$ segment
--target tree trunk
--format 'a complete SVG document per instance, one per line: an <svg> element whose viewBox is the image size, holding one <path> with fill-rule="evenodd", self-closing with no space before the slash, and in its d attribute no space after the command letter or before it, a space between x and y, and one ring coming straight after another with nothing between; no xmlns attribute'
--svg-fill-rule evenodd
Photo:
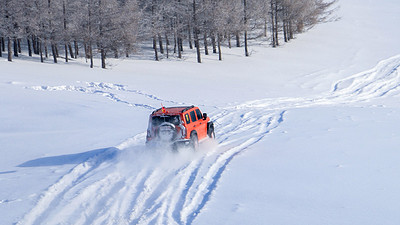
<svg viewBox="0 0 400 225"><path fill-rule="evenodd" d="M0 51L3 51L4 53L5 49L5 41L4 37L1 37L1 44L0 49L1 47Z"/></svg>
<svg viewBox="0 0 400 225"><path fill-rule="evenodd" d="M169 44L170 46L169 40L166 32L165 34L166 48L166 57L169 58Z"/></svg>
<svg viewBox="0 0 400 225"><path fill-rule="evenodd" d="M264 20L264 37L267 37L268 36L267 32L268 28L268 22L266 18Z"/></svg>
<svg viewBox="0 0 400 225"><path fill-rule="evenodd" d="M245 33L244 31L245 51L245 55L246 57L249 56L248 49L248 42L247 38L248 40L247 33L247 0L243 0L244 8L244 27L245 27L244 29Z"/></svg>
<svg viewBox="0 0 400 225"><path fill-rule="evenodd" d="M174 48L173 52L175 55L177 48L177 35L175 31L174 34Z"/></svg>
<svg viewBox="0 0 400 225"><path fill-rule="evenodd" d="M105 69L106 69L106 54L104 49L102 45L100 48L101 48L101 60L102 68Z"/></svg>
<svg viewBox="0 0 400 225"><path fill-rule="evenodd" d="M39 50L38 41L36 36L32 35L31 40L32 38L32 42L33 50L34 54L39 54Z"/></svg>
<svg viewBox="0 0 400 225"><path fill-rule="evenodd" d="M204 41L204 45L205 55L209 55L208 46L207 36L207 32L205 30L204 33L204 38L203 36Z"/></svg>
<svg viewBox="0 0 400 225"><path fill-rule="evenodd" d="M199 36L199 31L197 27L196 9L196 2L197 1L193 0L193 16L194 28L194 32L195 44L197 52L197 62L200 63L201 63L201 57L200 48L199 39L198 34Z"/></svg>
<svg viewBox="0 0 400 225"><path fill-rule="evenodd" d="M28 51L28 55L31 56L32 56L32 50L31 41L29 37L27 39Z"/></svg>
<svg viewBox="0 0 400 225"><path fill-rule="evenodd" d="M78 45L76 40L74 40L75 55L75 58L76 60L79 53Z"/></svg>
<svg viewBox="0 0 400 225"><path fill-rule="evenodd" d="M181 52L183 52L183 38L181 37L179 37L178 46L179 47Z"/></svg>
<svg viewBox="0 0 400 225"><path fill-rule="evenodd" d="M219 60L222 61L222 57L221 46L221 34L218 33L217 38L218 48Z"/></svg>
<svg viewBox="0 0 400 225"><path fill-rule="evenodd" d="M195 35L196 50L197 52L197 62L200 63L201 63L201 58L200 47L198 35L198 31L196 28Z"/></svg>
<svg viewBox="0 0 400 225"><path fill-rule="evenodd" d="M287 28L286 24L286 20L284 18L283 23L283 25L282 25L284 37L284 42L287 42L288 41L287 36L287 29L285 28Z"/></svg>
<svg viewBox="0 0 400 225"><path fill-rule="evenodd" d="M0 57L2 57L2 47L1 47L3 44L3 39L4 38L0 37Z"/></svg>
<svg viewBox="0 0 400 225"><path fill-rule="evenodd" d="M57 63L57 55L56 48L55 44L51 43L51 47L53 58L54 63Z"/></svg>
<svg viewBox="0 0 400 225"><path fill-rule="evenodd" d="M14 56L17 57L18 57L18 47L17 40L18 39L14 38L13 43Z"/></svg>
<svg viewBox="0 0 400 225"><path fill-rule="evenodd" d="M249 56L248 47L248 42L247 31L245 31L244 34L244 38L245 44L244 42L245 46L245 55L246 57Z"/></svg>
<svg viewBox="0 0 400 225"><path fill-rule="evenodd" d="M164 51L162 38L160 34L158 34L159 45L160 49L160 53L163 54L164 54Z"/></svg>
<svg viewBox="0 0 400 225"><path fill-rule="evenodd" d="M227 35L228 39L228 46L230 50L232 46L231 43L231 34L230 33Z"/></svg>
<svg viewBox="0 0 400 225"><path fill-rule="evenodd" d="M157 61L159 61L157 48L156 41L156 36L153 36L153 45L155 57L156 62Z"/></svg>
<svg viewBox="0 0 400 225"><path fill-rule="evenodd" d="M72 46L68 41L68 47L71 59L72 58L74 58L73 49L72 51Z"/></svg>
<svg viewBox="0 0 400 225"><path fill-rule="evenodd" d="M36 50L37 54L40 54L40 48L39 50L40 46L41 42L42 44L42 53L43 51L43 44L41 38L40 40L38 36L35 36Z"/></svg>
<svg viewBox="0 0 400 225"><path fill-rule="evenodd" d="M276 0L275 1L275 36L276 46L279 46L278 35L278 5Z"/></svg>
<svg viewBox="0 0 400 225"><path fill-rule="evenodd" d="M9 37L7 37L7 40L8 44L7 42L8 56L8 61L10 61L11 63L12 59L12 47L11 38Z"/></svg>
<svg viewBox="0 0 400 225"><path fill-rule="evenodd" d="M56 44L54 44L55 54L56 52L56 57L59 58L59 56L58 45Z"/></svg>
<svg viewBox="0 0 400 225"><path fill-rule="evenodd" d="M125 43L125 57L128 58L129 58L129 55L131 47L129 43Z"/></svg>
<svg viewBox="0 0 400 225"><path fill-rule="evenodd" d="M22 53L21 44L21 39L17 39L18 51L18 53L22 54L20 53Z"/></svg>
<svg viewBox="0 0 400 225"><path fill-rule="evenodd" d="M177 46L178 54L178 58L182 58L182 49L180 45L180 38L178 35L177 40Z"/></svg>
<svg viewBox="0 0 400 225"><path fill-rule="evenodd" d="M289 35L290 39L293 39L294 37L293 32L293 28L291 20L289 20L289 26L288 24L289 28Z"/></svg>
<svg viewBox="0 0 400 225"><path fill-rule="evenodd" d="M93 58L92 45L90 41L89 43L88 50L90 61L90 68L93 68L94 64L93 66Z"/></svg>
<svg viewBox="0 0 400 225"><path fill-rule="evenodd" d="M45 62L44 61L43 52L42 46L42 42L40 39L39 43L36 44L39 45L38 48L39 52L38 52L40 55L41 63Z"/></svg>
<svg viewBox="0 0 400 225"><path fill-rule="evenodd" d="M272 47L276 48L275 32L275 25L274 18L275 20L274 11L274 6L273 1L275 0L270 0L271 7L270 5L271 13L271 29L272 33L271 31L272 37Z"/></svg>
<svg viewBox="0 0 400 225"><path fill-rule="evenodd" d="M83 44L84 45L85 57L87 60L89 57L89 49L85 41Z"/></svg>
<svg viewBox="0 0 400 225"><path fill-rule="evenodd" d="M44 42L43 46L44 44L45 57L47 60L48 56L47 42L46 38L44 41Z"/></svg>
<svg viewBox="0 0 400 225"><path fill-rule="evenodd" d="M217 53L217 49L216 42L215 33L213 32L211 36L212 47L213 49L213 53Z"/></svg>
<svg viewBox="0 0 400 225"><path fill-rule="evenodd" d="M116 49L114 49L114 58L117 58L115 59L119 58L118 50Z"/></svg>
<svg viewBox="0 0 400 225"><path fill-rule="evenodd" d="M189 23L188 30L188 34L189 48L192 49L193 49L192 40L192 29Z"/></svg>
<svg viewBox="0 0 400 225"><path fill-rule="evenodd" d="M65 50L65 62L68 62L68 47L67 43L64 44Z"/></svg>
<svg viewBox="0 0 400 225"><path fill-rule="evenodd" d="M237 30L236 35L236 47L241 47L240 42L239 30L238 32Z"/></svg>

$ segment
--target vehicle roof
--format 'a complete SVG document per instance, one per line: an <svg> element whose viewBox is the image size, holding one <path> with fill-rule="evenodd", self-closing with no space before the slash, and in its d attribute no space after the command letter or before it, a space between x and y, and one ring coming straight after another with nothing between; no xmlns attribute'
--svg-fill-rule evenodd
<svg viewBox="0 0 400 225"><path fill-rule="evenodd" d="M194 106L179 106L177 107L164 107L166 111L166 113L164 113L162 112L162 108L156 109L158 110L153 111L152 115L158 116L159 115L178 115L193 108L197 108Z"/></svg>

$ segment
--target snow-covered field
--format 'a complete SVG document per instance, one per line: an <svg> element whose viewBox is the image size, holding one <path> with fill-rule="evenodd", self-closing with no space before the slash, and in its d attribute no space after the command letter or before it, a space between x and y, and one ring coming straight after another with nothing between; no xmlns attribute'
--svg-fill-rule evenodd
<svg viewBox="0 0 400 225"><path fill-rule="evenodd" d="M141 59L110 60L107 70L91 69L81 60L67 64L39 63L25 56L10 63L2 57L0 63L0 224L287 224L364 224L400 224L400 72L400 31L395 26L400 20L400 5L397 0L370 1L356 0L342 0L337 14L343 18L338 22L321 24L289 43L272 50L267 44L252 43L250 58L243 57L243 49L223 49L224 62L218 62L216 55L205 58L203 64L196 64L194 52L185 52L185 61L167 60L157 62ZM153 109L160 107L161 103L166 106L196 104L216 122L216 142L204 142L199 152L183 152L176 154L164 150L148 151L143 147L148 116Z"/></svg>

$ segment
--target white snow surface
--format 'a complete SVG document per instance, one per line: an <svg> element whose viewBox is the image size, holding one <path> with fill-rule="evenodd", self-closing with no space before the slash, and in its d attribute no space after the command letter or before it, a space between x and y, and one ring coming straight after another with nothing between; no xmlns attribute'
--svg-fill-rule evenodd
<svg viewBox="0 0 400 225"><path fill-rule="evenodd" d="M291 42L274 49L263 43L251 43L251 57L243 57L243 49L223 49L224 62L219 62L216 55L205 57L203 64L196 64L194 51L185 51L185 59L181 61L164 59L160 63L148 60L145 51L142 56L129 59L108 60L108 70L91 69L81 60L57 64L36 62L37 58L22 57L10 63L0 57L0 224L286 224L318 225L323 224L400 224L400 128L400 44L398 40L400 32L395 26L400 20L400 4L394 0L371 1L345 0L339 2L341 20L318 25ZM148 115L162 104L166 106L185 105L197 105L213 119L216 129L216 140L202 142L199 152L184 151L173 153L165 149L147 150L144 145Z"/></svg>

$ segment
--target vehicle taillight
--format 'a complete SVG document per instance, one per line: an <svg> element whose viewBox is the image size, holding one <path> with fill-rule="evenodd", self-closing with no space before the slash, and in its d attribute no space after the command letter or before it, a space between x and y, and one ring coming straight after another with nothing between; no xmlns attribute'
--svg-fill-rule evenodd
<svg viewBox="0 0 400 225"><path fill-rule="evenodd" d="M149 140L151 139L151 134L150 130L147 130L147 132L146 139Z"/></svg>
<svg viewBox="0 0 400 225"><path fill-rule="evenodd" d="M185 138L186 136L186 132L187 132L185 127L183 126L181 126L181 134L182 134L181 138Z"/></svg>

